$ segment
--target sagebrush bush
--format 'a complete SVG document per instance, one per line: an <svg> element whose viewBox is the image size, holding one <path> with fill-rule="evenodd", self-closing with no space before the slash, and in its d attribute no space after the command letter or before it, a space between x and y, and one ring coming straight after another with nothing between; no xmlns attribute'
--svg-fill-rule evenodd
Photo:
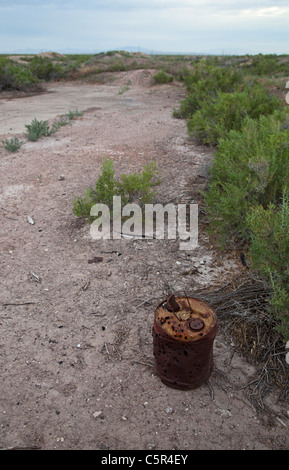
<svg viewBox="0 0 289 470"><path fill-rule="evenodd" d="M243 66L244 69L249 71L253 75L260 77L269 76L267 77L278 76L289 76L289 64L288 57L284 56L283 58L274 54L268 54L264 55L259 53L258 55L252 56Z"/></svg>
<svg viewBox="0 0 289 470"><path fill-rule="evenodd" d="M141 205L153 202L155 194L155 187L160 184L159 172L154 161L145 166L141 173L136 172L128 175L122 174L116 179L113 161L107 158L103 160L102 171L95 184L94 188L88 188L85 192L84 197L76 197L73 203L73 213L78 217L82 217L87 218L91 221L90 213L92 206L98 203L102 203L108 206L112 212L113 206L113 196L121 196L122 200L122 206L130 202L135 202Z"/></svg>
<svg viewBox="0 0 289 470"><path fill-rule="evenodd" d="M204 102L202 107L195 113L188 117L187 122L188 132L190 136L196 137L206 144L217 145L220 138L224 138L230 130L240 130L245 116L256 119L261 115L269 115L277 110L281 111L284 107L282 100L275 95L270 94L261 84L256 83L244 91L236 91L231 93L223 92L218 92L216 96L213 100Z"/></svg>
<svg viewBox="0 0 289 470"><path fill-rule="evenodd" d="M5 90L14 89L22 91L28 91L38 86L38 80L28 68L24 66L14 63L10 60L4 57L0 58L0 90Z"/></svg>
<svg viewBox="0 0 289 470"><path fill-rule="evenodd" d="M250 244L249 253L253 268L264 278L270 282L272 289L272 294L270 300L272 311L279 320L277 329L287 341L289 338L289 191L284 191L281 202L278 205L270 203L266 209L261 205L252 208L248 214L246 220L250 234Z"/></svg>
<svg viewBox="0 0 289 470"><path fill-rule="evenodd" d="M162 70L153 76L153 78L157 84L162 84L169 83L173 81L174 79L175 78L171 75L166 73L166 72Z"/></svg>
<svg viewBox="0 0 289 470"><path fill-rule="evenodd" d="M270 116L260 116L258 120L246 117L239 132L231 129L226 138L220 140L210 171L210 179L208 189L204 194L207 212L212 230L222 242L230 243L232 239L241 240L248 240L248 228L246 222L246 218L250 208L260 204L266 207L271 203L278 203L284 191L289 185L289 130L282 128L285 121L285 115L277 113Z"/></svg>
<svg viewBox="0 0 289 470"><path fill-rule="evenodd" d="M180 102L180 106L178 110L174 110L174 117L181 118L187 118L199 110L206 103L211 103L221 91L229 93L243 89L242 88L243 80L243 76L242 72L231 67L225 68L204 64L196 64L194 71L195 72L187 73L184 80L188 94L186 98Z"/></svg>
<svg viewBox="0 0 289 470"><path fill-rule="evenodd" d="M45 57L38 56L34 56L31 60L29 64L29 69L34 76L41 80L48 81L54 80L64 75L64 70L60 64L54 64L49 58Z"/></svg>

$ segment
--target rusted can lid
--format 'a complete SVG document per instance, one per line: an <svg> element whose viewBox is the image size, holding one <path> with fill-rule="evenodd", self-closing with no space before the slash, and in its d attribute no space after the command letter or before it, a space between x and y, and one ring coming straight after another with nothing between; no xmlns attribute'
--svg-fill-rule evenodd
<svg viewBox="0 0 289 470"><path fill-rule="evenodd" d="M183 296L176 297L171 295L167 300L159 305L155 312L155 322L159 331L161 330L170 337L175 340L184 342L201 340L200 339L205 337L212 329L216 327L217 317L215 310L212 307L202 300L191 297Z"/></svg>

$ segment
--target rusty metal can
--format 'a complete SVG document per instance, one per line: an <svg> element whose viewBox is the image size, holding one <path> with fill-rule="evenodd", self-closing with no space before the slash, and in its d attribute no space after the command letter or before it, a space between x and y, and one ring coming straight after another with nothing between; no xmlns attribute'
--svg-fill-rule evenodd
<svg viewBox="0 0 289 470"><path fill-rule="evenodd" d="M215 311L212 307L202 300L191 297L171 295L167 300L162 302L155 310L153 330L153 348L155 368L158 375L163 383L170 387L184 390L188 390L198 388L209 379L213 368L213 343L216 335L217 327L217 316Z"/></svg>

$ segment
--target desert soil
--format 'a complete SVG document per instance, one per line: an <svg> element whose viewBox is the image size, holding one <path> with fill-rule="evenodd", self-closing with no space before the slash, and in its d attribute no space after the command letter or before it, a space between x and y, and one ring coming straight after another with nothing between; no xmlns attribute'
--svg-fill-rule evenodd
<svg viewBox="0 0 289 470"><path fill-rule="evenodd" d="M157 201L163 203L170 201L188 203L195 199L196 189L204 187L212 152L188 139L185 121L173 118L172 111L186 94L181 84L155 85L152 80L153 71L120 72L104 84L90 84L82 82L51 83L44 94L15 98L3 95L0 101L0 139L18 137L26 143L14 154L1 148L0 238L1 242L0 343L1 365L1 423L0 448L143 450L285 449L288 445L289 407L272 392L266 398L266 407L272 412L269 420L252 406L246 386L255 375L257 366L248 363L224 332L220 323L214 345L214 369L208 383L192 391L173 390L162 383L153 366L152 328L155 308L172 291L184 291L193 296L199 291L224 285L243 268L237 256L215 250L204 230L200 229L198 249L181 252L178 240L149 240L125 238L118 240L92 240L87 223L75 217L72 211L73 200L97 180L104 157L113 158L117 174L138 171L153 158L161 171L162 182L158 190ZM84 113L53 135L29 143L24 135L25 127L34 117L50 121L76 108ZM88 262L99 256L103 260L96 263ZM29 224L28 215L35 222Z"/></svg>

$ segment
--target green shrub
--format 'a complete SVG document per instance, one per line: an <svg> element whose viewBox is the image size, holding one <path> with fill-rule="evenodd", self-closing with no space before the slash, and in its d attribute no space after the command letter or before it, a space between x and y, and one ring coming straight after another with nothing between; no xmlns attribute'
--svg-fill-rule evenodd
<svg viewBox="0 0 289 470"><path fill-rule="evenodd" d="M8 151L10 152L14 152L20 149L21 147L24 143L24 141L20 141L17 137L14 137L14 138L2 140L3 147Z"/></svg>
<svg viewBox="0 0 289 470"><path fill-rule="evenodd" d="M41 80L48 81L54 80L64 75L64 71L60 64L54 64L49 58L45 57L38 56L34 56L31 60L29 64L29 68L32 74L36 77Z"/></svg>
<svg viewBox="0 0 289 470"><path fill-rule="evenodd" d="M251 235L251 241L249 251L253 268L264 278L271 282L272 289L272 293L270 301L272 312L277 318L279 322L277 329L284 336L285 340L289 340L289 236L289 192L284 192L281 203L276 205L270 203L267 209L261 206L253 207L247 217L246 222Z"/></svg>
<svg viewBox="0 0 289 470"><path fill-rule="evenodd" d="M168 74L164 71L160 70L157 74L156 73L153 77L156 83L161 84L169 83L173 81L173 76Z"/></svg>
<svg viewBox="0 0 289 470"><path fill-rule="evenodd" d="M118 62L111 64L108 66L107 71L112 72L120 72L128 70L128 68L123 62L119 61Z"/></svg>
<svg viewBox="0 0 289 470"><path fill-rule="evenodd" d="M125 174L121 174L117 183L117 189L118 195L120 195L124 204L134 201L141 205L152 203L156 192L154 188L160 184L159 173L157 166L155 162L151 162L149 165L145 165L144 168L140 174L136 172L132 174L127 175Z"/></svg>
<svg viewBox="0 0 289 470"><path fill-rule="evenodd" d="M108 206L112 211L113 205L113 196L122 196L122 206L130 202L137 202L141 205L152 202L155 195L155 187L160 183L158 170L154 161L145 166L141 174L135 173L129 175L121 174L117 180L115 173L113 161L109 159L104 159L102 167L102 172L95 184L95 188L88 188L85 192L84 197L76 197L73 204L73 213L78 217L84 217L90 219L90 211L92 206L98 203L102 203Z"/></svg>
<svg viewBox="0 0 289 470"><path fill-rule="evenodd" d="M79 111L76 108L75 110L71 110L66 114L68 115L66 115L69 120L74 120L76 116L77 117L83 116L83 113Z"/></svg>
<svg viewBox="0 0 289 470"><path fill-rule="evenodd" d="M67 118L70 120L75 118L76 111L70 111L67 115L61 116L58 120L53 122L51 128L48 121L38 121L35 117L30 125L24 125L27 129L26 136L28 140L33 141L37 141L40 137L45 136L49 136L55 133L59 128L68 124ZM77 111L77 115L83 115Z"/></svg>
<svg viewBox="0 0 289 470"><path fill-rule="evenodd" d="M14 89L22 91L28 91L38 86L38 81L37 77L33 76L32 72L25 66L13 63L12 61L4 57L0 59L0 90L5 90Z"/></svg>
<svg viewBox="0 0 289 470"><path fill-rule="evenodd" d="M225 68L204 64L197 64L193 73L189 73L185 76L184 80L188 93L187 97L181 101L179 110L174 110L174 117L182 118L186 118L198 111L206 102L210 103L215 99L219 92L224 92L229 93L241 90L243 85L243 76L242 72L231 67Z"/></svg>
<svg viewBox="0 0 289 470"><path fill-rule="evenodd" d="M278 203L284 191L289 185L289 130L282 127L286 116L276 113L270 116L260 116L259 120L245 117L240 131L231 130L225 138L220 140L210 171L210 179L208 189L204 194L206 209L211 226L210 230L224 243L229 243L233 240L248 240L248 228L246 222L246 218L251 208L260 204L266 208L270 203Z"/></svg>
<svg viewBox="0 0 289 470"><path fill-rule="evenodd" d="M35 117L30 124L24 125L27 129L26 136L29 141L36 141L41 137L50 135L51 130L48 121L38 121Z"/></svg>
<svg viewBox="0 0 289 470"><path fill-rule="evenodd" d="M259 77L265 77L288 76L289 72L289 67L288 56L278 56L275 54L266 54L268 55L259 54L257 55L253 56L252 55L249 61L243 65L243 68L248 71L251 75L255 75Z"/></svg>
<svg viewBox="0 0 289 470"><path fill-rule="evenodd" d="M269 115L277 110L281 111L284 107L282 100L275 95L270 94L261 84L256 83L243 92L237 91L232 93L218 92L217 96L211 101L204 101L202 108L195 113L188 117L187 122L188 132L190 136L196 137L206 144L217 145L219 139L225 137L230 130L240 130L244 117L246 116L257 119L261 115Z"/></svg>

